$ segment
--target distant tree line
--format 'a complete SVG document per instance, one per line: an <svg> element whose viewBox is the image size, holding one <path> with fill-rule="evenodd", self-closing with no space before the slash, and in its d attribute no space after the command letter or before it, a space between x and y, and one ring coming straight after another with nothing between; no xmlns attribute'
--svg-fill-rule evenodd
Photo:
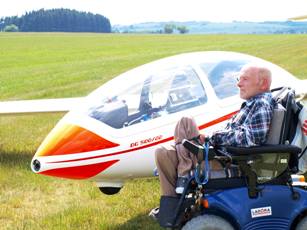
<svg viewBox="0 0 307 230"><path fill-rule="evenodd" d="M175 29L178 30L179 33L184 34L189 32L187 31L189 31L187 27L183 25L179 26L176 26L175 24L166 24L164 27L164 33L169 34L173 33Z"/></svg>
<svg viewBox="0 0 307 230"><path fill-rule="evenodd" d="M15 16L2 18L0 20L0 31L14 31L29 32L92 32L111 33L111 25L109 19L101 15L83 12L67 9L55 9L47 10L41 9L37 11L28 12L24 15L20 17Z"/></svg>

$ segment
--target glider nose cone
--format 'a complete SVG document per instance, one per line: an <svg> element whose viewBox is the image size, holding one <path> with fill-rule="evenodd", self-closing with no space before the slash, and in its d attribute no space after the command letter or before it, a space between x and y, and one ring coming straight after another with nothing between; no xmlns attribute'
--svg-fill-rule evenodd
<svg viewBox="0 0 307 230"><path fill-rule="evenodd" d="M34 158L41 157L62 155L82 153L104 149L118 146L118 144L111 142L88 130L79 126L71 124L60 123L56 126L46 138L41 145L37 151Z"/></svg>
<svg viewBox="0 0 307 230"><path fill-rule="evenodd" d="M91 164L87 164L76 159L69 159L70 154L79 154L81 153L86 154L89 152L110 148L118 146L118 144L111 142L92 132L82 127L72 124L67 124L61 121L50 133L43 142L37 151L31 163L32 170L36 173L65 178L76 179L86 179L94 176L117 162L119 160L115 160ZM63 161L63 155L65 159ZM72 162L78 162L76 163L71 163Z"/></svg>

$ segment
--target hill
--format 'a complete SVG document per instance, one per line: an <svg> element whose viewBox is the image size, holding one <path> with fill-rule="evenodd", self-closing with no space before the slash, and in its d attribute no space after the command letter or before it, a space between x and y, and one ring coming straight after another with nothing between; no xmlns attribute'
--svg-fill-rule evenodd
<svg viewBox="0 0 307 230"><path fill-rule="evenodd" d="M107 33L111 32L111 27L109 19L101 15L83 12L67 9L55 9L47 10L41 9L37 11L28 12L24 15L20 17L15 16L2 18L0 20L0 31L8 31L13 25L15 31L28 32L100 32Z"/></svg>
<svg viewBox="0 0 307 230"><path fill-rule="evenodd" d="M277 22L279 21L255 22L244 22L236 21L229 23L224 23L201 21L179 22L174 22L151 22L128 25L114 25L112 29L114 32L125 33L163 33L165 25L185 26L190 34L302 34L307 33L307 21L298 22L290 21Z"/></svg>

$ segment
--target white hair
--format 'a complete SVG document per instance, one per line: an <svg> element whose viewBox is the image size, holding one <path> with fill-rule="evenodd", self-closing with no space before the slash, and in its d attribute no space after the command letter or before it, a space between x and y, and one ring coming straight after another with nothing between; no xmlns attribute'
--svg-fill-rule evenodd
<svg viewBox="0 0 307 230"><path fill-rule="evenodd" d="M259 83L261 80L265 80L266 82L266 90L269 91L270 89L271 84L272 80L272 74L268 67L266 67L262 65L259 63L249 63L244 66L243 67L241 70L242 71L249 69L255 70L257 74L257 78L259 79Z"/></svg>

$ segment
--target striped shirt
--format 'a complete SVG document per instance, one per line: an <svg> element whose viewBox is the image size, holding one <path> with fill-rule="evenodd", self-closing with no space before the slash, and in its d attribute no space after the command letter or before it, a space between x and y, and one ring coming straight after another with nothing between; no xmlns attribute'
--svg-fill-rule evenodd
<svg viewBox="0 0 307 230"><path fill-rule="evenodd" d="M240 111L229 121L225 129L215 132L210 139L211 145L227 145L245 147L260 145L266 142L275 104L275 101L272 97L271 93L270 92L259 94L251 98L242 104Z"/></svg>

